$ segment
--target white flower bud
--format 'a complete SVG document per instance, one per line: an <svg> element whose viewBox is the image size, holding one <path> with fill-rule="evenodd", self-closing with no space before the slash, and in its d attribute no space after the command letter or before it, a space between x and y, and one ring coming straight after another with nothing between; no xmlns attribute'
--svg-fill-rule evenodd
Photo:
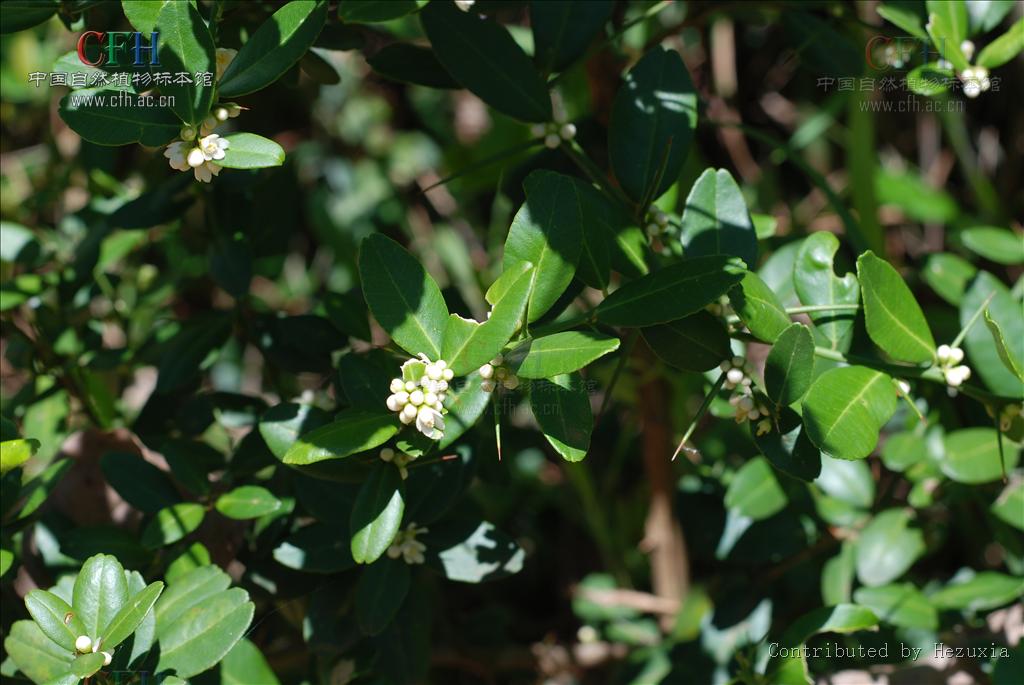
<svg viewBox="0 0 1024 685"><path fill-rule="evenodd" d="M406 381L405 384L405 390L410 393L417 389L417 383L413 381Z"/></svg>
<svg viewBox="0 0 1024 685"><path fill-rule="evenodd" d="M575 137L577 130L575 125L571 123L567 123L562 125L559 131L561 138L567 141L571 140Z"/></svg>
<svg viewBox="0 0 1024 685"><path fill-rule="evenodd" d="M964 56L967 60L971 60L974 54L975 50L975 46L973 42L969 40L964 40L960 45L960 49Z"/></svg>
<svg viewBox="0 0 1024 685"><path fill-rule="evenodd" d="M472 7L475 3L475 0L455 0L455 4L458 8L464 12L469 12Z"/></svg>
<svg viewBox="0 0 1024 685"><path fill-rule="evenodd" d="M734 356L731 361L732 361L732 366L739 368L743 368L745 361L743 357L739 356Z"/></svg>
<svg viewBox="0 0 1024 685"><path fill-rule="evenodd" d="M426 377L434 381L441 380L443 376L443 369L436 364L432 364L427 366L426 371Z"/></svg>
<svg viewBox="0 0 1024 685"><path fill-rule="evenodd" d="M719 365L719 368L723 373L727 373L732 367L729 361L724 361Z"/></svg>
<svg viewBox="0 0 1024 685"><path fill-rule="evenodd" d="M951 353L951 346L944 344L938 347L936 353L938 360L942 363L949 361Z"/></svg>
<svg viewBox="0 0 1024 685"><path fill-rule="evenodd" d="M489 393L494 391L495 387L495 381L488 379L482 381L481 385L481 389L485 392Z"/></svg>
<svg viewBox="0 0 1024 685"><path fill-rule="evenodd" d="M554 149L558 147L560 142L560 137L556 134L552 133L545 136L544 141L545 146L550 149Z"/></svg>
<svg viewBox="0 0 1024 685"><path fill-rule="evenodd" d="M111 663L113 658L111 653L104 651L100 653L102 653L104 658L103 663L104 666L109 666Z"/></svg>
<svg viewBox="0 0 1024 685"><path fill-rule="evenodd" d="M423 404L424 398L424 393L418 389L411 392L409 398L410 404L418 406Z"/></svg>
<svg viewBox="0 0 1024 685"><path fill-rule="evenodd" d="M749 421L753 421L759 418L762 414L756 409L752 410L747 413L747 418Z"/></svg>
<svg viewBox="0 0 1024 685"><path fill-rule="evenodd" d="M400 414L399 412L399 418L400 422L404 425L408 425L412 423L415 419L415 407L412 407L412 405L406 405L406 406ZM409 408L413 408L413 413L411 416L404 410Z"/></svg>
<svg viewBox="0 0 1024 685"><path fill-rule="evenodd" d="M424 394L424 404L432 406L439 401L437 395L433 392L428 392Z"/></svg>
<svg viewBox="0 0 1024 685"><path fill-rule="evenodd" d="M740 395L731 395L728 400L729 404L735 407L738 406L739 402L744 398Z"/></svg>
<svg viewBox="0 0 1024 685"><path fill-rule="evenodd" d="M446 384L454 378L454 371L450 368L444 368L442 375L443 380Z"/></svg>
<svg viewBox="0 0 1024 685"><path fill-rule="evenodd" d="M205 162L205 157L201 149L197 148L193 148L187 155L187 162L190 167L194 168L202 166Z"/></svg>
<svg viewBox="0 0 1024 685"><path fill-rule="evenodd" d="M909 395L911 388L910 384L906 380L898 379L897 384L899 391L904 395Z"/></svg>
<svg viewBox="0 0 1024 685"><path fill-rule="evenodd" d="M737 368L731 368L727 373L727 380L735 385L741 383L744 377L743 371Z"/></svg>
<svg viewBox="0 0 1024 685"><path fill-rule="evenodd" d="M402 410L402 416L410 419L411 420L416 418L417 412L417 406L410 402L410 403L405 405Z"/></svg>
<svg viewBox="0 0 1024 685"><path fill-rule="evenodd" d="M390 448L383 448L379 454L380 459L386 462L391 462L395 456L395 452Z"/></svg>
<svg viewBox="0 0 1024 685"><path fill-rule="evenodd" d="M749 396L745 396L740 399L738 406L743 410L748 413L753 410L754 406L753 398Z"/></svg>
<svg viewBox="0 0 1024 685"><path fill-rule="evenodd" d="M397 393L403 391L405 387L405 383L400 378L396 378L391 381L390 386L390 391L393 393Z"/></svg>
<svg viewBox="0 0 1024 685"><path fill-rule="evenodd" d="M966 81L963 86L964 93L968 98L973 99L978 97L982 90L981 83L977 80L972 78Z"/></svg>
<svg viewBox="0 0 1024 685"><path fill-rule="evenodd" d="M92 648L92 641L87 635L82 635L75 639L75 649L82 654L90 652Z"/></svg>
<svg viewBox="0 0 1024 685"><path fill-rule="evenodd" d="M387 398L386 403L387 408L391 411L400 411L403 405L398 400L397 395L393 394Z"/></svg>
<svg viewBox="0 0 1024 685"><path fill-rule="evenodd" d="M949 353L949 358L950 362L954 364L958 364L963 361L964 356L964 352L962 348L950 348Z"/></svg>
<svg viewBox="0 0 1024 685"><path fill-rule="evenodd" d="M442 380L437 383L437 391L442 392L446 391L448 389L449 385L447 380Z"/></svg>
<svg viewBox="0 0 1024 685"><path fill-rule="evenodd" d="M184 126L180 129L179 136L183 141L191 141L195 140L197 133L193 127L189 126Z"/></svg>
<svg viewBox="0 0 1024 685"><path fill-rule="evenodd" d="M229 117L229 112L226 108L222 107L216 107L213 112L213 116L220 122L226 121Z"/></svg>
<svg viewBox="0 0 1024 685"><path fill-rule="evenodd" d="M483 364L478 371L480 376L485 379L490 379L494 376L495 368L490 364Z"/></svg>

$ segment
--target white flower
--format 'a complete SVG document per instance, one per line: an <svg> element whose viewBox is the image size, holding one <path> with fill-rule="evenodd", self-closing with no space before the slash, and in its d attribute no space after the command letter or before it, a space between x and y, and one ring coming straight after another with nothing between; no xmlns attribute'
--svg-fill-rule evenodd
<svg viewBox="0 0 1024 685"><path fill-rule="evenodd" d="M960 49L964 56L967 60L971 60L974 54L975 50L975 46L973 42L969 40L964 40L960 45Z"/></svg>
<svg viewBox="0 0 1024 685"><path fill-rule="evenodd" d="M222 167L212 161L222 159L229 142L215 135L211 135L201 140L198 144L181 141L176 141L169 144L165 150L164 155L169 161L171 167L180 171L187 171L192 170L196 179L202 182L210 182L213 176L218 175Z"/></svg>
<svg viewBox="0 0 1024 685"><path fill-rule="evenodd" d="M725 389L731 390L739 386L749 386L751 382L749 366L742 356L734 356L730 361L722 362L719 368L725 374L726 378L723 384Z"/></svg>
<svg viewBox="0 0 1024 685"><path fill-rule="evenodd" d="M575 138L577 131L577 129L575 125L571 123L565 123L560 127L559 132L560 137L565 141L569 141Z"/></svg>
<svg viewBox="0 0 1024 685"><path fill-rule="evenodd" d="M207 161L222 160L226 155L226 151L230 146L230 141L215 134L210 134L203 138L199 142L199 147L205 160Z"/></svg>
<svg viewBox="0 0 1024 685"><path fill-rule="evenodd" d="M515 390L520 384L520 380L517 375L507 368L502 365L504 361L502 356L498 355L488 363L483 365L478 371L482 378L481 389L485 392L493 392L496 388L499 382L506 390Z"/></svg>
<svg viewBox="0 0 1024 685"><path fill-rule="evenodd" d="M416 428L423 434L431 439L438 440L443 436L443 432L445 425L442 415L435 407L424 405L419 408L416 418Z"/></svg>
<svg viewBox="0 0 1024 685"><path fill-rule="evenodd" d="M111 653L104 651L100 653L102 653L104 658L103 662L104 666L108 666L111 664L113 656Z"/></svg>
<svg viewBox="0 0 1024 685"><path fill-rule="evenodd" d="M237 50L226 48L217 48L215 56L216 66L216 77L218 81L226 70L237 54Z"/></svg>
<svg viewBox="0 0 1024 685"><path fill-rule="evenodd" d="M425 560L424 553L426 549L426 545L416 540L417 535L429 532L427 528L418 528L415 523L410 523L406 530L398 533L387 551L388 557L394 559L402 558L408 564L423 564Z"/></svg>
<svg viewBox="0 0 1024 685"><path fill-rule="evenodd" d="M75 639L75 649L82 654L90 652L92 648L92 640L86 635L81 635Z"/></svg>
<svg viewBox="0 0 1024 685"><path fill-rule="evenodd" d="M454 373L444 360L432 361L422 354L418 358L406 361L402 366L402 377L391 379L389 386L390 394L385 402L388 409L399 414L399 420L405 425L415 424L416 428L427 437L436 440L442 438L445 425L443 417L445 400L450 381L454 378ZM404 475L402 456L395 459Z"/></svg>
<svg viewBox="0 0 1024 685"><path fill-rule="evenodd" d="M190 145L183 141L175 141L168 145L163 155L168 158L170 166L174 169L181 171L187 171L191 168L188 163L187 158Z"/></svg>
<svg viewBox="0 0 1024 685"><path fill-rule="evenodd" d="M544 141L545 146L550 149L554 149L558 147L560 143L560 139L558 133L550 133L545 136Z"/></svg>
<svg viewBox="0 0 1024 685"><path fill-rule="evenodd" d="M896 380L898 394L909 395L911 388L909 382L903 379L898 379Z"/></svg>

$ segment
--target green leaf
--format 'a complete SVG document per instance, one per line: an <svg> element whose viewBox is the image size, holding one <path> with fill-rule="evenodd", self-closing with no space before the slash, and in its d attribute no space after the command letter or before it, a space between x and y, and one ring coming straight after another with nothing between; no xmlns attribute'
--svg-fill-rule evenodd
<svg viewBox="0 0 1024 685"><path fill-rule="evenodd" d="M780 655L771 659L767 667L772 685L803 685L813 683L809 675L804 651L798 648L805 643L814 635L821 633L850 633L873 628L877 625L878 619L870 609L853 604L840 604L835 606L816 609L796 620L777 642Z"/></svg>
<svg viewBox="0 0 1024 685"><path fill-rule="evenodd" d="M658 46L649 51L627 74L614 99L609 130L608 151L612 170L626 194L638 203L648 203L662 194L676 181L689 150L697 120L697 99L696 92L685 65L677 52Z"/></svg>
<svg viewBox="0 0 1024 685"><path fill-rule="evenodd" d="M185 574L178 579L169 583L166 591L162 594L154 608L158 632L162 633L189 609L203 603L211 597L227 589L230 585L231 578L217 566L207 565L195 569Z"/></svg>
<svg viewBox="0 0 1024 685"><path fill-rule="evenodd" d="M277 562L288 568L309 573L336 573L353 567L355 563L350 550L350 542L345 525L314 523L297 530L274 549L272 555Z"/></svg>
<svg viewBox="0 0 1024 685"><path fill-rule="evenodd" d="M549 443L568 462L579 462L585 457L589 449L593 418L587 387L578 372L534 381L530 386L530 404L535 418Z"/></svg>
<svg viewBox="0 0 1024 685"><path fill-rule="evenodd" d="M913 93L926 96L934 96L948 91L954 75L952 70L944 68L940 63L933 62L919 65L910 71L906 78L907 85Z"/></svg>
<svg viewBox="0 0 1024 685"><path fill-rule="evenodd" d="M787 407L783 407L780 412L777 426L773 425L769 432L758 435L756 427L750 426L754 441L760 451L773 466L795 477L808 482L815 480L821 472L822 462L821 452L809 439L798 414Z"/></svg>
<svg viewBox="0 0 1024 685"><path fill-rule="evenodd" d="M530 3L530 23L534 38L535 60L540 68L546 72L562 70L583 55L595 36L599 33L611 14L614 3L608 0L570 0L559 2L549 2L534 0Z"/></svg>
<svg viewBox="0 0 1024 685"><path fill-rule="evenodd" d="M237 587L211 595L200 604L194 604L186 610L174 621L158 629L159 633L160 657L156 671L173 670L180 678L189 678L211 668L221 660L242 637L251 622L254 612L254 606L245 590Z"/></svg>
<svg viewBox="0 0 1024 685"><path fill-rule="evenodd" d="M430 532L422 538L426 547L427 563L442 572L447 579L458 582L477 583L500 579L519 572L522 568L526 553L510 537L487 522L461 519L442 525L431 526Z"/></svg>
<svg viewBox="0 0 1024 685"><path fill-rule="evenodd" d="M998 322L992 318L991 313L987 308L984 313L984 319L987 326L992 335L999 358L1008 369L1020 380L1024 383L1024 368L1014 351L1011 347Z"/></svg>
<svg viewBox="0 0 1024 685"><path fill-rule="evenodd" d="M397 470L389 464L379 462L372 471L369 478L361 487L350 517L351 543L352 558L358 563L369 564L377 560L388 548L398 532L404 509L404 484Z"/></svg>
<svg viewBox="0 0 1024 685"><path fill-rule="evenodd" d="M814 483L830 496L857 508L867 509L872 506L875 496L875 487L874 478L868 465L863 461L851 461L833 458L827 455L822 455L821 474Z"/></svg>
<svg viewBox="0 0 1024 685"><path fill-rule="evenodd" d="M902 576L925 551L924 539L920 530L909 527L910 519L910 511L903 509L890 509L877 514L862 532L857 542L857 575L862 584L869 586L884 585Z"/></svg>
<svg viewBox="0 0 1024 685"><path fill-rule="evenodd" d="M136 96L109 88L88 88L75 90L62 97L58 110L61 117L68 126L85 140L99 145L116 146L138 143L149 146L162 146L176 137L181 129L181 122L169 108L144 107L133 104Z"/></svg>
<svg viewBox="0 0 1024 685"><path fill-rule="evenodd" d="M505 243L503 266L508 271L517 263L528 262L534 266L527 310L527 322L534 322L551 308L572 280L580 257L582 234L582 221L575 182L570 177L550 171L538 170L530 173L523 184L527 199L515 216Z"/></svg>
<svg viewBox="0 0 1024 685"><path fill-rule="evenodd" d="M1024 314L1020 300L1012 296L1007 288L994 276L981 270L976 276L965 293L960 305L960 325L965 326L989 297L988 309L989 317L998 324L1005 341L1010 344L1016 360L1024 360ZM1000 357L997 345L988 327L977 322L967 331L964 341L970 367L992 391L1002 396L1014 398L1024 398L1024 385L1006 366Z"/></svg>
<svg viewBox="0 0 1024 685"><path fill-rule="evenodd" d="M589 331L567 331L524 341L507 354L505 359L508 366L520 377L532 379L549 378L575 371L618 349L620 343L619 339Z"/></svg>
<svg viewBox="0 0 1024 685"><path fill-rule="evenodd" d="M175 487L166 473L147 461L141 455L124 452L110 452L101 457L100 466L107 483L112 487L132 506L146 513L154 513L161 509L178 503L181 499Z"/></svg>
<svg viewBox="0 0 1024 685"><path fill-rule="evenodd" d="M280 685L280 682L258 647L249 640L243 637L228 652L220 663L220 685ZM165 682L160 685L170 685Z"/></svg>
<svg viewBox="0 0 1024 685"><path fill-rule="evenodd" d="M157 581L147 586L140 592L134 594L114 617L106 628L103 636L102 645L104 650L113 653L113 648L119 645L136 631L150 612L163 590L164 586L162 582Z"/></svg>
<svg viewBox="0 0 1024 685"><path fill-rule="evenodd" d="M165 344L158 366L159 373L156 388L157 393L167 393L182 387L195 378L203 367L203 363L212 352L223 345L231 333L231 318L216 312L205 316L194 317L182 325L181 329Z"/></svg>
<svg viewBox="0 0 1024 685"><path fill-rule="evenodd" d="M619 244L619 232L613 225L617 213L621 215L621 207L618 212L598 189L578 178L572 178L582 235L582 242L576 276L587 285L603 291L609 283L613 249L616 253L621 253L623 249Z"/></svg>
<svg viewBox="0 0 1024 685"><path fill-rule="evenodd" d="M298 437L330 423L332 417L325 411L308 404L282 403L271 408L264 413L259 422L259 432L267 446L277 459L282 459L296 443Z"/></svg>
<svg viewBox="0 0 1024 685"><path fill-rule="evenodd" d="M858 257L857 266L859 280L863 291L865 318L868 333L874 342L893 359L914 363L930 363L935 357L935 343L924 314L904 280L892 266L869 251Z"/></svg>
<svg viewBox="0 0 1024 685"><path fill-rule="evenodd" d="M739 257L752 269L756 264L758 251L757 236L746 203L740 190L728 170L707 168L694 184L686 201L681 223L681 239L687 256L728 255Z"/></svg>
<svg viewBox="0 0 1024 685"><path fill-rule="evenodd" d="M1001 264L1014 265L1024 263L1024 237L1016 235L1013 231L990 226L979 226L965 229L959 235L965 247L982 257Z"/></svg>
<svg viewBox="0 0 1024 685"><path fill-rule="evenodd" d="M303 56L319 35L327 16L327 3L320 0L292 0L279 9L263 23L242 47L226 69L218 84L218 95L222 98L233 98L265 88L279 78Z"/></svg>
<svg viewBox="0 0 1024 685"><path fill-rule="evenodd" d="M206 514L202 505L194 502L183 502L159 510L143 531L140 540L144 546L153 549L171 544L181 539L198 528Z"/></svg>
<svg viewBox="0 0 1024 685"><path fill-rule="evenodd" d="M923 25L927 18L924 11L924 6L919 2L885 2L878 5L876 11L881 16L913 36L924 39L928 37Z"/></svg>
<svg viewBox="0 0 1024 685"><path fill-rule="evenodd" d="M461 499L473 476L472 450L467 446L462 446L451 458L418 465L409 471L409 476L406 482L407 497L404 518L421 526L429 525L440 519Z"/></svg>
<svg viewBox="0 0 1024 685"><path fill-rule="evenodd" d="M748 271L744 274L741 282L729 291L729 298L734 310L753 335L766 342L774 343L777 338L792 322L774 293L756 273Z"/></svg>
<svg viewBox="0 0 1024 685"><path fill-rule="evenodd" d="M977 65L990 69L1002 66L1024 51L1024 19L1018 19L1007 31L983 48L980 52L976 61Z"/></svg>
<svg viewBox="0 0 1024 685"><path fill-rule="evenodd" d="M411 580L410 566L400 559L396 560L385 558L373 564L363 571L356 587L355 612L360 631L365 635L376 635L382 632L394 618L408 593Z"/></svg>
<svg viewBox="0 0 1024 685"><path fill-rule="evenodd" d="M302 435L284 455L283 460L286 464L305 465L328 459L339 459L374 448L384 443L398 432L399 426L396 416L390 413L373 413L355 409L348 409L338 413L334 421Z"/></svg>
<svg viewBox="0 0 1024 685"><path fill-rule="evenodd" d="M440 89L456 89L462 87L448 73L438 60L434 52L428 48L405 43L393 43L386 46L371 56L367 57L367 61L376 72L390 80Z"/></svg>
<svg viewBox="0 0 1024 685"><path fill-rule="evenodd" d="M377 321L399 345L412 355L424 353L433 360L440 358L443 337L448 315L447 307L437 285L416 259L394 241L380 234L372 234L363 240L358 259L360 276L367 303Z"/></svg>
<svg viewBox="0 0 1024 685"><path fill-rule="evenodd" d="M738 470L729 484L724 501L726 507L756 521L771 517L783 509L787 503L787 498L766 459L762 457L754 457Z"/></svg>
<svg viewBox="0 0 1024 685"><path fill-rule="evenodd" d="M826 607L850 601L855 569L855 546L850 540L846 540L842 544L839 554L826 561L822 569L821 581L822 593L822 600Z"/></svg>
<svg viewBox="0 0 1024 685"><path fill-rule="evenodd" d="M124 569L114 556L99 554L88 559L83 565L74 584L72 605L87 635L94 641L103 636L107 627L127 601L127 586Z"/></svg>
<svg viewBox="0 0 1024 685"><path fill-rule="evenodd" d="M959 256L947 252L929 255L922 273L922 278L940 297L950 304L958 307L961 303L968 284L978 272L977 268Z"/></svg>
<svg viewBox="0 0 1024 685"><path fill-rule="evenodd" d="M96 673L103 667L105 656L100 652L78 655L71 664L71 672L76 676L80 678L88 678Z"/></svg>
<svg viewBox="0 0 1024 685"><path fill-rule="evenodd" d="M803 417L805 429L812 442L824 452L841 459L861 459L867 457L876 447L879 432L896 410L896 394L890 377L883 373L862 367L841 367L826 371L814 381L803 402Z"/></svg>
<svg viewBox="0 0 1024 685"><path fill-rule="evenodd" d="M701 310L717 299L742 279L745 272L741 264L735 259L722 256L711 256L685 259L636 280L627 283L603 300L596 311L599 322L614 326L645 327L675 321Z"/></svg>
<svg viewBox="0 0 1024 685"><path fill-rule="evenodd" d="M800 400L808 390L812 382L814 359L814 343L809 329L803 324L793 323L780 334L767 358L765 365L764 377L767 396L778 406L788 406Z"/></svg>
<svg viewBox="0 0 1024 685"><path fill-rule="evenodd" d="M84 626L71 607L62 599L47 591L36 589L28 593L25 598L25 604L29 613L46 636L62 647L74 652L77 637L86 633Z"/></svg>
<svg viewBox="0 0 1024 685"><path fill-rule="evenodd" d="M444 418L446 427L443 436L437 443L439 449L443 450L451 445L476 423L490 402L491 394L482 389L482 377L478 374L472 374L459 386L453 392L449 391L449 398L447 404L447 413Z"/></svg>
<svg viewBox="0 0 1024 685"><path fill-rule="evenodd" d="M933 630L938 629L938 616L936 610L925 596L911 583L885 585L877 587L859 587L854 594L854 599L858 604L868 607L878 616L880 620L895 626Z"/></svg>
<svg viewBox="0 0 1024 685"><path fill-rule="evenodd" d="M954 579L942 589L930 595L928 599L937 609L957 609L975 612L990 610L1011 602L1024 594L1024 579L1009 576L993 571L983 571L972 575L965 579Z"/></svg>
<svg viewBox="0 0 1024 685"><path fill-rule="evenodd" d="M262 487L249 485L236 488L220 496L216 502L216 508L221 514L234 519L252 519L276 512L282 507L282 502L268 490Z"/></svg>
<svg viewBox="0 0 1024 685"><path fill-rule="evenodd" d="M516 43L506 29L491 19L484 19L474 12L461 12L452 2L431 2L420 13L421 22L433 50L444 67L459 83L496 109L514 118L530 122L545 122L552 119L551 101L546 86L528 57Z"/></svg>
<svg viewBox="0 0 1024 685"><path fill-rule="evenodd" d="M969 484L979 484L1000 480L1004 474L1000 456L998 431L992 428L983 428L978 427L958 430L946 434L944 440L944 453L939 463L939 467L946 476L957 482ZM1020 456L1019 446L1004 438L1006 470L1009 471L1016 467Z"/></svg>
<svg viewBox="0 0 1024 685"><path fill-rule="evenodd" d="M479 368L499 354L515 332L522 326L524 314L533 281L532 264L528 262L520 262L513 265L499 280L508 278L512 283L493 307L489 318L483 323L465 319L457 314L450 315L442 344L442 357L457 376L462 376Z"/></svg>
<svg viewBox="0 0 1024 685"><path fill-rule="evenodd" d="M5 651L18 669L36 683L47 683L68 673L73 657L72 653L57 644L45 635L34 621L22 620L13 623L3 643Z"/></svg>
<svg viewBox="0 0 1024 685"><path fill-rule="evenodd" d="M159 51L161 69L171 72L185 72L193 75L198 72L216 73L215 47L209 31L197 8L190 2L173 2L164 4L159 13L155 29L160 32ZM201 80L195 79L194 83L161 86L162 94L175 98L172 108L181 120L198 128L209 113L215 89L202 84Z"/></svg>
<svg viewBox="0 0 1024 685"><path fill-rule="evenodd" d="M40 444L37 440L31 439L17 439L13 440L6 440L0 443L0 475L6 474L10 470L23 464L31 458L39 448Z"/></svg>
<svg viewBox="0 0 1024 685"><path fill-rule="evenodd" d="M991 510L994 515L1006 523L1024 531L1024 480L1019 480L1008 485L992 505Z"/></svg>
<svg viewBox="0 0 1024 685"><path fill-rule="evenodd" d="M273 141L258 135L250 133L233 133L224 137L230 144L225 153L224 158L215 163L226 168L243 169L254 169L281 166L286 156L280 145Z"/></svg>
<svg viewBox="0 0 1024 685"><path fill-rule="evenodd" d="M59 7L57 0L8 0L4 5L4 9L0 23L0 34L8 34L27 29L45 22L58 11Z"/></svg>
<svg viewBox="0 0 1024 685"><path fill-rule="evenodd" d="M909 432L904 432L888 436L882 450L882 458L886 468L898 472L904 472L910 467L928 458L929 452L925 436Z"/></svg>
<svg viewBox="0 0 1024 685"><path fill-rule="evenodd" d="M373 23L389 21L409 14L417 10L420 4L413 0L342 0L339 4L338 11L339 17L343 22L354 23Z"/></svg>
<svg viewBox="0 0 1024 685"><path fill-rule="evenodd" d="M161 10L167 5L178 0L122 0L121 5L127 19L136 30L145 34L150 34L156 29L157 21Z"/></svg>
<svg viewBox="0 0 1024 685"><path fill-rule="evenodd" d="M658 358L671 366L688 371L701 372L711 370L732 356L728 331L720 319L705 311L699 311L691 315L677 321L641 329L644 340Z"/></svg>
<svg viewBox="0 0 1024 685"><path fill-rule="evenodd" d="M1006 16L1016 5L1015 0L985 0L981 2L966 2L970 31L971 35L985 34L998 26Z"/></svg>
<svg viewBox="0 0 1024 685"><path fill-rule="evenodd" d="M930 0L927 4L928 14L928 22L925 27L932 40L933 45L939 48L942 58L950 62L956 71L960 72L967 68L969 64L960 47L962 42L966 37L967 25L967 17L963 0Z"/></svg>
<svg viewBox="0 0 1024 685"><path fill-rule="evenodd" d="M841 278L836 276L834 268L835 255L839 247L839 240L832 234L822 230L808 236L801 244L794 262L793 275L794 288L802 304L810 306L817 305L856 304L859 299L859 286L855 275L849 272ZM847 352L852 339L855 316L854 312L826 311L809 314L817 330L826 340L830 349Z"/></svg>

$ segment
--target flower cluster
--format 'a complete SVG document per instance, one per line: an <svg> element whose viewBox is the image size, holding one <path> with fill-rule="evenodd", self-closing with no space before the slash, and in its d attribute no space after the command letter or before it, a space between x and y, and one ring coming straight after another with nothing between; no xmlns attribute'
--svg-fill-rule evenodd
<svg viewBox="0 0 1024 685"><path fill-rule="evenodd" d="M408 476L408 465L417 457L400 452L396 455L395 451L390 448L383 448L379 454L381 460L388 463L394 463L398 469L401 477L404 481Z"/></svg>
<svg viewBox="0 0 1024 685"><path fill-rule="evenodd" d="M771 414L769 409L755 398L752 391L752 381L749 364L743 357L735 356L731 360L721 363L720 368L726 377L723 387L729 390L739 389L739 393L735 393L729 398L729 402L735 409L735 419L737 423L758 421L757 426L757 435L762 435L770 432L772 424L770 418Z"/></svg>
<svg viewBox="0 0 1024 685"><path fill-rule="evenodd" d="M488 363L483 365L478 372L484 380L481 385L482 389L486 392L493 392L499 382L506 390L514 390L519 386L520 382L519 377L509 369L503 366L504 359L500 354Z"/></svg>
<svg viewBox="0 0 1024 685"><path fill-rule="evenodd" d="M647 214L646 234L652 239L659 236L665 232L669 225L669 217L666 213L656 206L652 205Z"/></svg>
<svg viewBox="0 0 1024 685"><path fill-rule="evenodd" d="M989 90L991 86L988 69L980 66L966 67L960 74L960 79L963 84L963 91L965 96L972 99L977 97L982 92Z"/></svg>
<svg viewBox="0 0 1024 685"><path fill-rule="evenodd" d="M743 386L745 390L751 386L750 365L742 356L734 356L731 360L720 363L720 369L727 376L723 386L729 390L735 389L739 386Z"/></svg>
<svg viewBox="0 0 1024 685"><path fill-rule="evenodd" d="M425 527L417 527L415 523L410 523L406 529L398 533L387 551L388 557L392 559L402 558L407 564L423 564L425 560L424 553L426 549L426 545L416 540L417 535L430 531Z"/></svg>
<svg viewBox="0 0 1024 685"><path fill-rule="evenodd" d="M77 652L83 654L99 652L102 640L98 638L95 643L86 635L79 635L75 641L75 648ZM101 651L104 658L103 666L109 666L112 661L113 654L109 652Z"/></svg>
<svg viewBox="0 0 1024 685"><path fill-rule="evenodd" d="M167 146L163 156L168 157L170 166L176 170L185 171L193 170L196 179L202 182L210 182L213 176L218 175L222 167L215 162L223 159L230 145L229 141L216 134L209 134L195 142L195 131L192 127L184 127L181 132L183 140L173 142Z"/></svg>
<svg viewBox="0 0 1024 685"><path fill-rule="evenodd" d="M433 362L421 352L418 359L410 359L402 365L402 377L393 379L390 385L391 394L386 401L388 409L398 413L400 421L407 426L415 421L416 429L429 438L437 440L442 437L445 426L443 418L444 409L443 405L450 382L454 378L454 373L443 359Z"/></svg>
<svg viewBox="0 0 1024 685"><path fill-rule="evenodd" d="M545 124L535 124L531 126L531 132L533 136L538 138L543 137L545 146L550 149L554 149L558 147L561 141L570 141L575 138L577 130L574 124L566 122L560 122L556 121Z"/></svg>
<svg viewBox="0 0 1024 685"><path fill-rule="evenodd" d="M937 357L943 374L947 384L954 388L958 387L971 376L971 370L968 366L960 364L964 357L964 353L962 349L957 347L953 347L944 344L939 346L937 350Z"/></svg>

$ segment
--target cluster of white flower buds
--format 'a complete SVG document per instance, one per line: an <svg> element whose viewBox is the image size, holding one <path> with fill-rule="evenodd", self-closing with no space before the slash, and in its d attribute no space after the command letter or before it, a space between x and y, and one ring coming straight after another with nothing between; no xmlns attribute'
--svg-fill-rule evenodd
<svg viewBox="0 0 1024 685"><path fill-rule="evenodd" d="M478 371L482 378L481 388L486 392L493 392L499 382L506 390L514 390L519 386L520 382L518 376L509 369L503 366L504 359L500 354L488 363L483 365Z"/></svg>
<svg viewBox="0 0 1024 685"><path fill-rule="evenodd" d="M752 382L750 374L751 368L748 362L742 356L735 356L730 360L721 363L719 368L726 376L723 387L729 390L731 390L743 385L744 392L750 387Z"/></svg>
<svg viewBox="0 0 1024 685"><path fill-rule="evenodd" d="M387 551L388 557L392 559L402 558L407 564L423 564L425 560L424 553L426 549L426 545L416 540L417 535L429 532L427 527L417 527L415 523L410 523L406 529L398 533Z"/></svg>
<svg viewBox="0 0 1024 685"><path fill-rule="evenodd" d="M648 237L652 239L659 236L665 232L669 225L669 217L666 213L656 206L652 205L647 214L647 223L645 229Z"/></svg>
<svg viewBox="0 0 1024 685"><path fill-rule="evenodd" d="M938 347L936 354L943 374L947 384L954 388L958 387L971 376L971 370L968 366L959 364L963 361L964 353L962 349L943 344Z"/></svg>
<svg viewBox="0 0 1024 685"><path fill-rule="evenodd" d="M981 92L988 91L991 86L988 69L980 66L966 67L960 74L960 79L963 84L963 91L965 96L972 99L978 97Z"/></svg>
<svg viewBox="0 0 1024 685"><path fill-rule="evenodd" d="M769 409L755 398L752 391L751 369L749 364L742 356L734 356L730 361L721 362L719 369L727 376L722 386L728 390L739 390L729 398L729 403L735 408L735 419L737 423L758 421L757 426L757 435L762 435L770 431L772 426Z"/></svg>
<svg viewBox="0 0 1024 685"><path fill-rule="evenodd" d="M554 149L558 147L561 141L570 141L574 139L577 131L576 127L573 123L556 121L543 124L535 124L531 126L531 134L537 138L543 137L545 146L550 149Z"/></svg>
<svg viewBox="0 0 1024 685"><path fill-rule="evenodd" d="M435 440L442 438L445 425L443 420L444 402L449 385L455 374L443 359L433 362L421 352L418 359L410 359L402 365L402 377L393 379L390 385L391 394L386 401L388 409L398 413L400 421L406 425L415 423L417 429L424 435Z"/></svg>
<svg viewBox="0 0 1024 685"><path fill-rule="evenodd" d="M226 104L216 106L211 110L211 114L206 117L202 123L200 129L200 135L205 136L212 132L219 124L224 122L231 118L237 118L243 109L238 105L233 103L224 103Z"/></svg>
<svg viewBox="0 0 1024 685"><path fill-rule="evenodd" d="M95 644L88 635L81 635L75 639L75 648L77 652L83 654L100 652L102 639L97 639ZM104 658L103 665L108 666L111 664L113 656L111 652L101 651Z"/></svg>
<svg viewBox="0 0 1024 685"><path fill-rule="evenodd" d="M408 465L417 458L402 452L396 453L392 448L383 448L379 454L380 459L387 463L394 463L398 469L401 477L404 480L408 478Z"/></svg>

